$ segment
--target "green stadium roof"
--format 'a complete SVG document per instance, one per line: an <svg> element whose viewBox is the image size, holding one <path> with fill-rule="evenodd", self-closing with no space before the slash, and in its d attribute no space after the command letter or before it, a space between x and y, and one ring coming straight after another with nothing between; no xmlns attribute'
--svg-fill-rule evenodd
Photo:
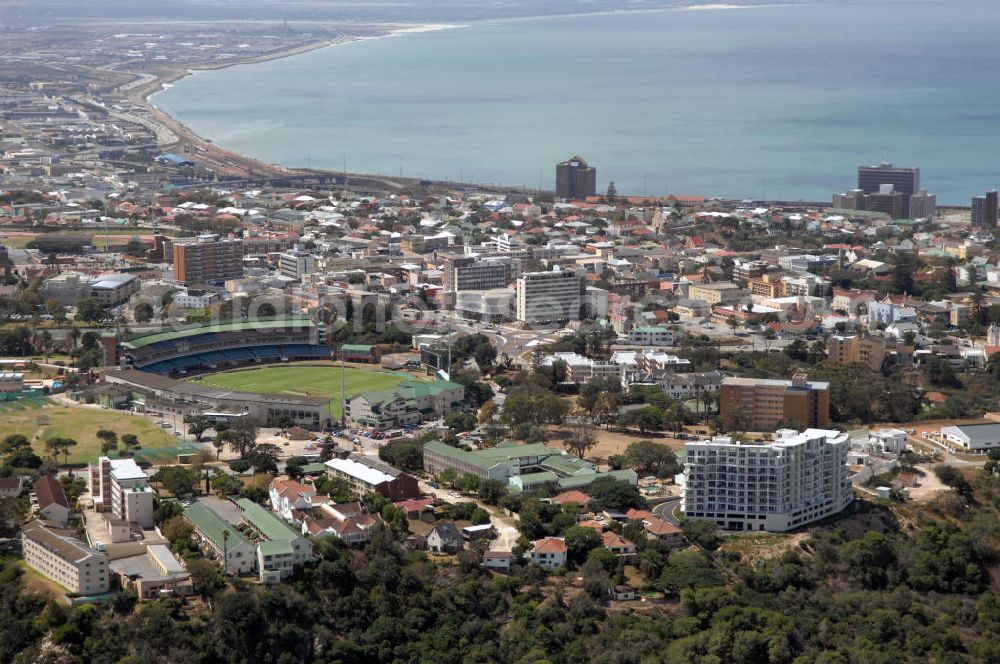
<svg viewBox="0 0 1000 664"><path fill-rule="evenodd" d="M198 530L211 540L217 547L234 546L240 543L245 543L249 545L249 541L239 532L233 528L213 511L201 503L196 503L184 510L183 514ZM225 531L229 533L228 543L225 542L224 535Z"/></svg>
<svg viewBox="0 0 1000 664"><path fill-rule="evenodd" d="M236 501L243 512L244 518L266 538L272 542L288 542L300 536L298 533L272 513L253 501L245 498Z"/></svg>
<svg viewBox="0 0 1000 664"><path fill-rule="evenodd" d="M158 343L211 333L236 332L293 327L314 328L312 319L304 318L288 317L247 321L220 323L211 323L175 330L159 331L133 336L123 341L122 346L127 349L135 349ZM276 338L277 344L282 341Z"/></svg>

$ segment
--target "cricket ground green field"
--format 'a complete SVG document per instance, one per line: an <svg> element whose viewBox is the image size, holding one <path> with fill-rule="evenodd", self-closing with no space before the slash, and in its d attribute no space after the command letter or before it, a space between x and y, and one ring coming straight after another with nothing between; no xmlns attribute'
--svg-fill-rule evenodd
<svg viewBox="0 0 1000 664"><path fill-rule="evenodd" d="M341 417L341 367L332 366L285 366L256 368L211 374L193 378L193 382L236 390L263 393L281 393L308 396L322 396L330 399L330 414L335 417ZM349 398L363 391L391 388L406 380L413 380L411 376L382 371L345 368L344 390Z"/></svg>

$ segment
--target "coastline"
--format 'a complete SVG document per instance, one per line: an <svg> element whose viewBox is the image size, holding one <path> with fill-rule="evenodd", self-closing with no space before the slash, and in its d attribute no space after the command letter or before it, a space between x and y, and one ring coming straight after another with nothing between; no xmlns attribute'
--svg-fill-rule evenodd
<svg viewBox="0 0 1000 664"><path fill-rule="evenodd" d="M781 6L785 3L751 4L734 4L726 2L690 3L645 9L583 12L480 20L457 24L448 23L400 24L370 24L365 26L374 30L374 35L353 35L342 32L335 37L272 52L265 55L180 68L166 67L149 71L132 71L136 75L153 77L127 90L121 90L125 98L143 107L154 123L165 127L175 135L177 140L159 145L162 150L181 144L190 145L192 152L188 155L220 174L241 177L270 176L294 176L342 174L339 170L271 164L221 146L195 132L177 118L158 107L152 99L155 95L183 79L200 71L225 69L236 66L274 61L318 50L355 42L456 29L478 25L501 24L566 18L689 11L724 11ZM390 175L366 173L343 173L352 176L384 178L388 181L396 178Z"/></svg>
<svg viewBox="0 0 1000 664"><path fill-rule="evenodd" d="M272 52L265 55L181 68L165 67L161 69L128 72L136 75L153 77L123 91L123 98L144 107L153 122L166 128L176 136L176 141L159 144L161 150L181 144L189 144L197 153L194 157L220 173L242 176L272 176L340 173L324 169L292 167L266 163L250 156L227 149L193 131L177 118L158 107L151 98L175 83L200 71L220 70L238 66L275 61L310 52L356 42L467 27L463 24L376 24L373 28L387 30L381 34L361 36L342 33L332 39L318 41Z"/></svg>

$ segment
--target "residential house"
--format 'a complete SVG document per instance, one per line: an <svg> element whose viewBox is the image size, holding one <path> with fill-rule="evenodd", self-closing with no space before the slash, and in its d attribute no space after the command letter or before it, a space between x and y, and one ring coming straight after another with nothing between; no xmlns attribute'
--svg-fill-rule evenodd
<svg viewBox="0 0 1000 664"><path fill-rule="evenodd" d="M217 514L202 503L196 503L184 510L183 517L193 525L196 538L205 550L211 551L215 558L223 560L223 568L226 573L245 574L253 571L257 564L254 545L241 533L231 526Z"/></svg>
<svg viewBox="0 0 1000 664"><path fill-rule="evenodd" d="M506 572L510 570L513 560L513 553L506 551L485 551L483 554L483 566L489 569L500 572Z"/></svg>
<svg viewBox="0 0 1000 664"><path fill-rule="evenodd" d="M434 553L441 554L451 554L461 550L464 545L464 540L461 533L453 523L441 523L435 525L431 531L427 536L427 545L429 550Z"/></svg>
<svg viewBox="0 0 1000 664"><path fill-rule="evenodd" d="M46 475L38 479L35 483L32 496L32 506L38 517L53 525L63 527L68 523L71 508L65 493L61 485L54 477Z"/></svg>
<svg viewBox="0 0 1000 664"><path fill-rule="evenodd" d="M550 570L555 570L565 565L567 561L567 547L564 539L556 537L545 537L534 542L531 550L529 553L529 559L535 563Z"/></svg>

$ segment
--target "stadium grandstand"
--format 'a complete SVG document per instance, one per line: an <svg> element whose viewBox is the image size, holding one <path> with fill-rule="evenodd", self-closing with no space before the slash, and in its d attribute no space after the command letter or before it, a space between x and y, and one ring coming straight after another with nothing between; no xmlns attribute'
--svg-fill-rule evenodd
<svg viewBox="0 0 1000 664"><path fill-rule="evenodd" d="M215 322L172 330L158 331L132 336L122 341L120 353L122 367L162 375L182 375L192 371L226 369L244 365L301 360L330 359L331 351L325 343L325 328L306 318L287 317L251 321Z"/></svg>

